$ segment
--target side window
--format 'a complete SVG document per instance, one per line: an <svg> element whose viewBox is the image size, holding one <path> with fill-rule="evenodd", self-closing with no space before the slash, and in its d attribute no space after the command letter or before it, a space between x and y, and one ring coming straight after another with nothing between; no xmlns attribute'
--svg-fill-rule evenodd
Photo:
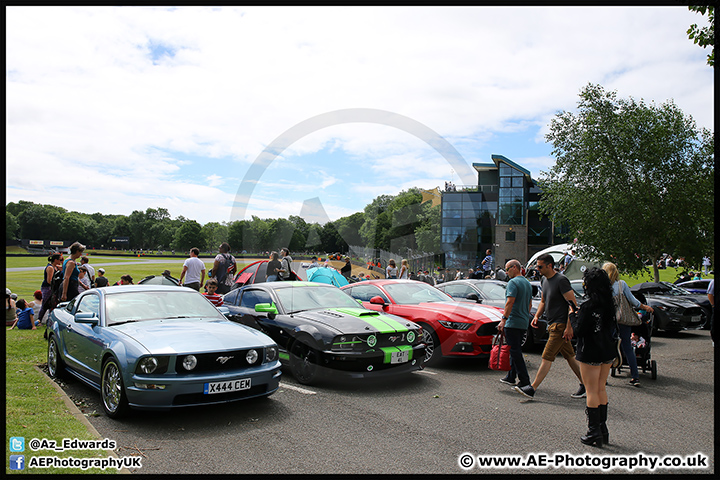
<svg viewBox="0 0 720 480"><path fill-rule="evenodd" d="M468 295L473 292L469 286L465 285L447 285L443 291L451 296L455 298L467 298L467 294Z"/></svg>
<svg viewBox="0 0 720 480"><path fill-rule="evenodd" d="M261 290L245 290L242 295L240 302L240 306L246 308L254 310L256 304L265 303L273 303L272 298L268 292Z"/></svg>
<svg viewBox="0 0 720 480"><path fill-rule="evenodd" d="M390 303L389 302L388 298L384 295L382 291L376 287L371 285L360 285L354 286L351 290L350 295L354 298L365 302L369 302L372 297L376 296L380 296L386 303Z"/></svg>
<svg viewBox="0 0 720 480"><path fill-rule="evenodd" d="M223 296L223 302L226 304L237 305L238 295L240 291L237 289L230 292Z"/></svg>
<svg viewBox="0 0 720 480"><path fill-rule="evenodd" d="M85 295L80 301L78 305L76 313L92 313L99 318L100 317L99 308L100 301L98 295Z"/></svg>

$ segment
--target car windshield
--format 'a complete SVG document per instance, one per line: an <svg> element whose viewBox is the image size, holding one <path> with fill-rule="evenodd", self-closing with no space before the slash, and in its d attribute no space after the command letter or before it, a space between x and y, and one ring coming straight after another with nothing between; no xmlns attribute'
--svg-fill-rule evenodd
<svg viewBox="0 0 720 480"><path fill-rule="evenodd" d="M297 287L276 289L275 293L283 309L289 314L307 310L333 308L361 307L359 303L336 287L329 286L327 287Z"/></svg>
<svg viewBox="0 0 720 480"><path fill-rule="evenodd" d="M496 300L505 300L506 296L505 295L507 284L503 284L491 282L484 281L478 281L480 282L475 282L475 286L483 292L489 299Z"/></svg>
<svg viewBox="0 0 720 480"><path fill-rule="evenodd" d="M209 301L197 292L190 292L182 290L176 291L162 291L107 293L105 303L105 310L108 326L130 322L163 319L171 319L205 317L222 317Z"/></svg>
<svg viewBox="0 0 720 480"><path fill-rule="evenodd" d="M392 298L396 304L406 305L410 305L428 302L441 302L454 301L451 297L437 289L423 282L411 283L389 283L384 285L385 289Z"/></svg>
<svg viewBox="0 0 720 480"><path fill-rule="evenodd" d="M691 295L692 293L687 290L683 288L668 282L662 282L662 284L669 288L668 290L664 290L658 293L669 295Z"/></svg>

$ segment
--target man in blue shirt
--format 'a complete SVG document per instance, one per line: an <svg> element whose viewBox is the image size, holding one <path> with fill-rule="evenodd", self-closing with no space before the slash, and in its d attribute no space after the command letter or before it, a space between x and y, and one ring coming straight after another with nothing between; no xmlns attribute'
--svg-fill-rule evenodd
<svg viewBox="0 0 720 480"><path fill-rule="evenodd" d="M521 273L521 265L518 260L512 259L506 263L505 270L510 279L506 288L506 302L502 319L497 328L502 332L504 331L506 341L510 348L510 362L511 368L506 377L499 380L504 384L516 386L516 376L519 381L518 386L523 387L531 384L521 348L523 337L528 330L530 319L530 312L532 305L532 288L530 283Z"/></svg>

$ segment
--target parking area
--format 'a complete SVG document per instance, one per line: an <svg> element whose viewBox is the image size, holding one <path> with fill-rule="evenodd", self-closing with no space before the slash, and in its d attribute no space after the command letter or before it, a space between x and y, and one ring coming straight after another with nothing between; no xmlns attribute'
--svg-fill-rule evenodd
<svg viewBox="0 0 720 480"><path fill-rule="evenodd" d="M608 456L647 455L707 456L708 468L655 469L652 473L714 473L714 351L707 331L697 330L654 336L652 355L658 364L658 379L653 381L648 374L641 374L641 388L629 386L627 372L608 381L610 444L601 449L581 445L579 438L585 431L584 399L570 399L578 384L564 360L559 358L533 400L527 400L498 381L502 374L488 369L486 360L442 360L438 365L391 382L327 383L311 387L300 386L289 374L284 375L278 392L269 398L217 406L182 409L167 413L136 412L120 422L103 416L98 394L76 381L68 380L63 387L102 436L117 441L119 456L139 455L143 466L133 473L188 474L383 474L534 473L599 473L599 469L530 466L509 468L461 468L457 460L464 453L486 456L556 454ZM540 362L540 350L526 354L532 376ZM611 472L627 473L621 468ZM651 472L641 468L638 473Z"/></svg>

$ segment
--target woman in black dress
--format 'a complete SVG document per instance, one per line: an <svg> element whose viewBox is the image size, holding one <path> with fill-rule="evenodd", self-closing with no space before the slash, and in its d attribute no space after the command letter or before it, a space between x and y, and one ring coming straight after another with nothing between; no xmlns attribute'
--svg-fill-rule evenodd
<svg viewBox="0 0 720 480"><path fill-rule="evenodd" d="M579 363L582 379L587 392L586 405L586 413L588 425L588 432L580 438L583 444L601 446L610 440L606 424L608 399L606 389L606 382L613 361L617 354L617 341L615 311L610 280L606 272L598 268L591 268L585 272L583 279L585 292L588 300L581 305L578 314L577 328L574 333L577 340L577 348L576 359Z"/></svg>

